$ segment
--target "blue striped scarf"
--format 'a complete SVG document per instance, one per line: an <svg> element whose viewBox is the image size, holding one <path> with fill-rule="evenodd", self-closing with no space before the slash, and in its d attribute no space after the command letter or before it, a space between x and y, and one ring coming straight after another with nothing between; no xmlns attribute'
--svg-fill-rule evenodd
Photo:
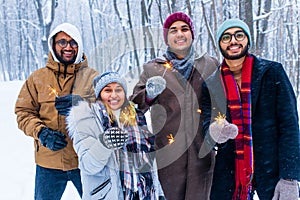
<svg viewBox="0 0 300 200"><path fill-rule="evenodd" d="M173 53L169 47L164 55L164 56L172 65L185 79L186 81L190 77L194 64L195 57L194 48L192 45L188 54L185 58L181 59L179 59L177 58L175 53Z"/></svg>

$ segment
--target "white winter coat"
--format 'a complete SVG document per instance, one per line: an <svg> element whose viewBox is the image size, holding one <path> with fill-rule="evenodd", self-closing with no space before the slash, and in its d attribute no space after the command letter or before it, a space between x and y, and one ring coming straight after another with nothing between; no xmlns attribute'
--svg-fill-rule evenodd
<svg viewBox="0 0 300 200"><path fill-rule="evenodd" d="M99 134L103 133L103 129L99 122L100 118L98 118L99 114L99 110L96 103L90 105L86 102L80 102L78 106L73 106L67 119L69 134L73 141L74 148L79 158L79 167L81 171L81 175L83 188L83 200L105 199L110 200L120 200L124 199L119 173L119 166L114 151L107 148L98 140ZM157 195L163 196L163 192L158 180L157 173L153 173L154 177L153 176L155 190L158 191Z"/></svg>

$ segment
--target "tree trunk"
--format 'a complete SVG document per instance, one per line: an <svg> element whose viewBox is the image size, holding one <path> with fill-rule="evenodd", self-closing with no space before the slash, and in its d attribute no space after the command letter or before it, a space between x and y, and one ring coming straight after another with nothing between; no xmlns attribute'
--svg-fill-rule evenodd
<svg viewBox="0 0 300 200"><path fill-rule="evenodd" d="M16 77L14 79L18 78L19 80L22 76L22 70L23 72L22 64L24 60L22 59L24 58L23 51L22 47L23 47L22 43L23 38L22 34L21 17L21 13L22 11L21 6L21 2L19 1L17 1L18 15L17 29L18 30L17 34L19 39L18 44L17 53L16 51L17 57L17 68L18 70L14 73L16 73L15 75Z"/></svg>
<svg viewBox="0 0 300 200"><path fill-rule="evenodd" d="M207 16L206 13L203 0L201 0L201 3L203 15L206 27L208 31L209 37L211 41L214 41L214 34L213 34L209 23L206 16ZM217 47L216 45L218 44L214 43L213 42L213 47L216 52L217 52Z"/></svg>
<svg viewBox="0 0 300 200"><path fill-rule="evenodd" d="M97 42L95 32L94 23L95 25L93 15L93 4L94 0L89 0L90 17L92 32L92 41L95 48L97 44Z"/></svg>
<svg viewBox="0 0 300 200"><path fill-rule="evenodd" d="M51 3L49 13L50 11L50 17L45 16L43 12L43 5L41 1L42 0L35 0L35 4L38 18L40 29L41 27L41 36L42 34L41 40L43 51L44 63L46 63L48 56L49 49L48 48L48 44L47 40L49 36L51 27L52 24L55 16L55 6L57 6L57 4L56 0L51 0L50 3ZM50 20L46 22L45 19L49 19Z"/></svg>
<svg viewBox="0 0 300 200"><path fill-rule="evenodd" d="M193 17L192 8L190 0L185 0L185 3L188 11L187 13L192 19Z"/></svg>
<svg viewBox="0 0 300 200"><path fill-rule="evenodd" d="M127 9L128 21L130 29L130 31L132 39L134 49L133 50L134 58L136 62L136 65L138 70L138 74L142 73L141 72L139 67L140 65L137 51L136 44L135 36L133 30L132 19L131 21L130 5L129 0L126 0L127 4ZM134 62L133 63L134 65Z"/></svg>
<svg viewBox="0 0 300 200"><path fill-rule="evenodd" d="M260 6L260 8L262 8L258 14L259 16L264 14L267 17L259 18L261 19L256 22L257 29L257 33L256 48L256 54L259 56L268 57L268 52L269 52L266 45L265 44L266 35L265 31L266 31L268 27L268 23L269 15L271 7L271 2L273 1L265 0L264 0ZM265 53L266 51L266 55Z"/></svg>
<svg viewBox="0 0 300 200"><path fill-rule="evenodd" d="M147 0L147 4L146 4L145 0L142 0L141 3L141 11L142 21L143 33L145 33L143 38L144 40L144 51L146 56L148 50L149 51L150 49L150 57L152 59L156 56L154 47L155 47L153 39L153 36L151 30L151 26L150 28L151 21L149 17L150 15L151 6L152 4ZM145 60L150 59L146 57L145 57ZM146 5L149 5L148 8ZM148 43L149 40L149 45L147 45ZM139 65L138 67L140 67Z"/></svg>
<svg viewBox="0 0 300 200"><path fill-rule="evenodd" d="M5 62L7 74L8 74L8 79L9 81L13 79L12 72L12 67L10 55L13 53L11 52L9 52L13 49L11 49L9 36L8 29L9 31L8 24L7 13L6 2L7 1L3 0L2 6L3 12L3 16L4 22L3 26L4 32L4 36L5 40L3 41L6 41L5 45L5 49L7 49L9 51L8 54L4 56L4 60L7 62ZM7 80L6 76L3 77L5 77L5 81ZM5 72L4 74L6 74Z"/></svg>

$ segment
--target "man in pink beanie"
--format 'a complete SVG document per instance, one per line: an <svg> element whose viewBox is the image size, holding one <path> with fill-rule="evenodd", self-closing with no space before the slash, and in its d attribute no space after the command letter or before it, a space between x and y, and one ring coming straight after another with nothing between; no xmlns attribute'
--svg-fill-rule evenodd
<svg viewBox="0 0 300 200"><path fill-rule="evenodd" d="M166 44L167 45L168 45L167 38L168 32L171 25L176 21L182 21L186 23L189 27L192 35L192 39L194 40L194 26L192 21L190 17L184 13L182 12L176 12L172 14L165 20L163 27L164 29L164 40Z"/></svg>
<svg viewBox="0 0 300 200"><path fill-rule="evenodd" d="M156 152L159 179L163 189L165 196L168 200L208 200L212 181L212 172L214 165L214 153L209 154L202 158L198 157L199 150L202 144L203 138L201 137L200 116L199 110L200 106L201 83L215 70L218 63L216 60L206 54L198 55L195 51L193 45L195 34L193 22L189 16L182 12L176 12L167 17L163 25L164 31L164 40L167 46L167 51L163 54L164 58L157 58L145 64L139 81L135 87L131 99L138 104L139 108L146 112L150 108L153 134L155 134Z"/></svg>

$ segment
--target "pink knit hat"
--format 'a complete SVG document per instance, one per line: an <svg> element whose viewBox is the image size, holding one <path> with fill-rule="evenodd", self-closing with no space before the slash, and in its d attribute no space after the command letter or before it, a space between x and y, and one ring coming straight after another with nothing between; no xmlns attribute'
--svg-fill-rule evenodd
<svg viewBox="0 0 300 200"><path fill-rule="evenodd" d="M190 17L186 14L182 12L175 12L168 16L165 21L163 26L164 30L164 40L167 45L167 38L168 30L173 23L177 21L183 21L189 25L192 35L193 40L194 38L194 26L192 21Z"/></svg>

